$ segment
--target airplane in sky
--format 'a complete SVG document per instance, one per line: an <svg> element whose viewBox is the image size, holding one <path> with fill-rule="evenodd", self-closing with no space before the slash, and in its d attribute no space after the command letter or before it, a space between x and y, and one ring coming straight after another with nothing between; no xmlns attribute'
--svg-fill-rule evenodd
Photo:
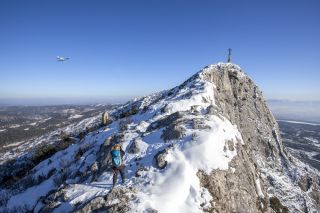
<svg viewBox="0 0 320 213"><path fill-rule="evenodd" d="M63 62L68 60L71 58L58 56L56 58L58 63L59 62Z"/></svg>

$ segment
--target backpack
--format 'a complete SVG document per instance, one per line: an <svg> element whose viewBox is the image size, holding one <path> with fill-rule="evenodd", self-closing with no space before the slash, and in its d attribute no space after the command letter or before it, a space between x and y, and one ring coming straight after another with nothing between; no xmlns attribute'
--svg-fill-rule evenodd
<svg viewBox="0 0 320 213"><path fill-rule="evenodd" d="M112 159L112 163L115 167L119 167L122 163L120 150L112 150L111 153Z"/></svg>

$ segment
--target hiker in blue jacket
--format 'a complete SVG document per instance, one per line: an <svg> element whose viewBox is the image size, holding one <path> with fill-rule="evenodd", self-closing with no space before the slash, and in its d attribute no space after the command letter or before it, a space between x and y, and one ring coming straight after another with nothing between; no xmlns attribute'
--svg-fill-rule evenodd
<svg viewBox="0 0 320 213"><path fill-rule="evenodd" d="M124 184L125 180L125 166L122 161L122 159L125 153L119 144L115 144L112 149L111 152L112 162L113 180L113 187L116 185L118 177L118 174L119 172L122 179L122 184Z"/></svg>

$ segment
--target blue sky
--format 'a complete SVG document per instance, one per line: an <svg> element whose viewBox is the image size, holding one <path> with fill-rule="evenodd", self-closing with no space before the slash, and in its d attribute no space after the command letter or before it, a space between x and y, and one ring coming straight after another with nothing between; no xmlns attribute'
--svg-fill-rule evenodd
<svg viewBox="0 0 320 213"><path fill-rule="evenodd" d="M268 99L320 100L320 0L249 1L185 0L158 1L154 0L106 1L57 0L53 1L33 0L26 1L4 0L0 3L0 102L18 100L22 102L45 100L71 102L112 100L144 95L176 86L206 65L226 60L227 50L230 46L233 50L233 61L244 69L255 81ZM57 63L55 59L57 55L72 57L67 63Z"/></svg>

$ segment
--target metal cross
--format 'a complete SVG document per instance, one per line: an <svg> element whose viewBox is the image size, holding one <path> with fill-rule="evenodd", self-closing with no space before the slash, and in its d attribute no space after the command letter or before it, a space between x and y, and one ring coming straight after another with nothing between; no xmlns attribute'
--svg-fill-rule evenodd
<svg viewBox="0 0 320 213"><path fill-rule="evenodd" d="M230 47L228 50L228 63L231 63L231 53L232 49Z"/></svg>

